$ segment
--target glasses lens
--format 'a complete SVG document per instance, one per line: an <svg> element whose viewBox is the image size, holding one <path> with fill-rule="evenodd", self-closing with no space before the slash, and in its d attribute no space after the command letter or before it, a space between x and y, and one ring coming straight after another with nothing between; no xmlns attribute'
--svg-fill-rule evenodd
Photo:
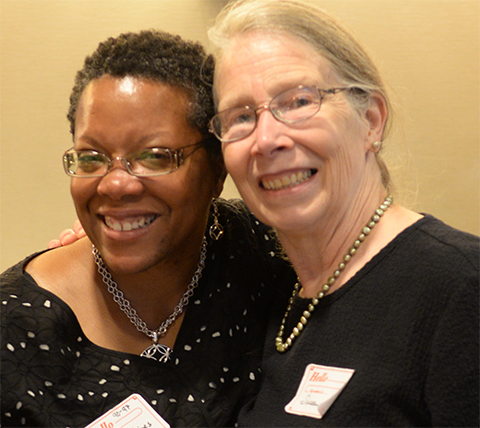
<svg viewBox="0 0 480 428"><path fill-rule="evenodd" d="M212 125L215 135L221 140L225 142L237 141L244 138L250 134L255 127L256 119L255 111L251 108L246 106L247 107L238 107L226 110L213 117Z"/></svg>
<svg viewBox="0 0 480 428"><path fill-rule="evenodd" d="M128 157L129 167L132 173L139 176L157 175L171 173L174 168L174 155L169 149L157 148L152 148L137 153Z"/></svg>
<svg viewBox="0 0 480 428"><path fill-rule="evenodd" d="M270 108L272 112L279 120L287 122L293 122L307 119L313 116L320 110L321 100L320 94L317 88L313 86L301 86L286 91L273 98L270 104Z"/></svg>
<svg viewBox="0 0 480 428"><path fill-rule="evenodd" d="M86 151L78 152L73 151L65 153L64 157L64 166L67 174L78 176L101 176L107 173L109 161L105 155L94 151Z"/></svg>

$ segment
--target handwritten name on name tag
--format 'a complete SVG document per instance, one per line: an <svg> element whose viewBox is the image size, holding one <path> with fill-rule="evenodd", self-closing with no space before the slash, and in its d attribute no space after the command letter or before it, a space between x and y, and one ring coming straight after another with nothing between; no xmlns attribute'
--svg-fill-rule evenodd
<svg viewBox="0 0 480 428"><path fill-rule="evenodd" d="M287 413L321 419L335 400L339 395L354 373L354 370L350 369L332 367L312 364L309 364L306 368L301 382L294 398L284 407Z"/></svg>
<svg viewBox="0 0 480 428"><path fill-rule="evenodd" d="M170 428L170 426L150 405L143 397L138 394L133 394L126 399L84 428Z"/></svg>

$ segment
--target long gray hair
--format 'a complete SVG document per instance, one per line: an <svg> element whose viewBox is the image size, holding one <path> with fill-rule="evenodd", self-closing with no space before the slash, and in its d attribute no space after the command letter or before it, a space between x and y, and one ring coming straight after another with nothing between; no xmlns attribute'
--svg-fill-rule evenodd
<svg viewBox="0 0 480 428"><path fill-rule="evenodd" d="M366 51L351 32L344 27L339 21L315 5L301 0L233 0L228 3L217 17L214 26L207 32L217 57L217 65L221 63L223 53L227 48L231 40L242 34L257 31L285 35L302 40L327 60L343 85L361 89L354 91L348 91L349 99L356 110L363 114L369 107L373 94L379 95L385 100L387 115L382 140L386 138L391 128L393 108L384 83L376 66ZM383 185L389 190L391 184L390 175L386 165L378 152L376 158L379 166Z"/></svg>

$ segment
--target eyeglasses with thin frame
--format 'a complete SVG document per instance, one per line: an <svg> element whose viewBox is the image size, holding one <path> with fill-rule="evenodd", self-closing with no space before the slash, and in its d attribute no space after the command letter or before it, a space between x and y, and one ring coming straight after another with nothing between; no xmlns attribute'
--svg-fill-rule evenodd
<svg viewBox="0 0 480 428"><path fill-rule="evenodd" d="M94 150L76 150L72 148L64 152L63 157L63 164L66 174L73 177L84 178L102 177L108 174L117 159L121 161L129 174L138 177L145 177L165 175L175 171L180 167L187 157L191 155L203 145L204 141L181 147L177 149L161 148L149 148L130 154L125 157L119 157L112 158L105 154ZM186 154L184 149L195 146L195 149Z"/></svg>
<svg viewBox="0 0 480 428"><path fill-rule="evenodd" d="M260 112L264 110L269 110L278 121L289 124L305 120L314 116L320 109L322 102L325 96L347 90L358 89L354 87L347 87L333 88L325 90L314 86L305 86L301 85L282 92L271 99L270 102L257 108L247 106L235 107L221 111L212 118L209 125L209 131L215 135L221 142L234 142L245 138L253 132L256 126Z"/></svg>

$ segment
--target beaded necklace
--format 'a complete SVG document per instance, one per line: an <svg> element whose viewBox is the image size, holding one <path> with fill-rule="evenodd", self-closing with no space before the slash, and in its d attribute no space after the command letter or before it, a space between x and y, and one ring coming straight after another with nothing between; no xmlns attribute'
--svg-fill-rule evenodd
<svg viewBox="0 0 480 428"><path fill-rule="evenodd" d="M295 284L294 289L288 303L286 311L280 326L279 331L275 340L275 344L277 351L282 353L288 350L292 345L294 341L301 333L307 324L309 319L319 302L328 292L331 287L344 269L346 265L355 254L362 243L370 233L372 228L379 222L384 213L393 202L393 197L389 195L375 212L343 259L333 274L321 288L316 297L312 298L307 310L304 311L299 321L288 338L284 342L283 338L286 322L292 307L295 298L301 287L299 281Z"/></svg>

